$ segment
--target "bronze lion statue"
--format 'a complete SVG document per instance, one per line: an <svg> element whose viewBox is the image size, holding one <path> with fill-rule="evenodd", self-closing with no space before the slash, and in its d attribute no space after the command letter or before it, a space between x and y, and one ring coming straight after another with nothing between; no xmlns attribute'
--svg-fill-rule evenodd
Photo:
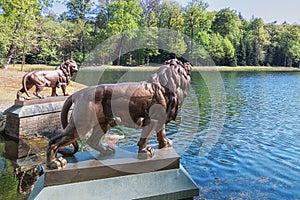
<svg viewBox="0 0 300 200"><path fill-rule="evenodd" d="M143 129L138 143L138 159L145 159L150 158L154 155L154 150L147 146L147 142L152 132L156 131L158 143L158 148L171 147L171 141L166 138L165 125L176 118L178 111L181 107L190 87L191 64L187 63L183 63L176 59L165 61L165 64L155 73L151 77L148 81L138 82L128 82L116 84L106 84L89 87L81 90L73 94L66 99L61 114L62 132L50 140L47 152L47 166L50 170L64 167L67 163L64 158L56 158L58 152L62 153L61 148L72 144L74 148L74 154L78 149L78 144L76 141L81 137L85 137L88 132L92 130L91 134L87 140L86 143L96 150L102 155L108 155L114 153L114 148L98 143L102 137L110 128L119 125L137 129ZM73 110L68 123L68 112L74 103Z"/></svg>
<svg viewBox="0 0 300 200"><path fill-rule="evenodd" d="M45 87L50 87L52 88L52 92L51 96L57 96L56 92L56 88L62 87L61 88L64 96L69 96L66 92L66 87L69 83L72 77L78 70L77 63L73 60L67 60L59 66L54 69L56 70L48 70L34 71L26 73L23 77L22 82L22 89L17 92L17 99L20 100L23 93L26 93L27 96L30 97L28 90L29 90L34 86L36 87L35 91L33 94L39 98L44 98L40 93L43 89Z"/></svg>

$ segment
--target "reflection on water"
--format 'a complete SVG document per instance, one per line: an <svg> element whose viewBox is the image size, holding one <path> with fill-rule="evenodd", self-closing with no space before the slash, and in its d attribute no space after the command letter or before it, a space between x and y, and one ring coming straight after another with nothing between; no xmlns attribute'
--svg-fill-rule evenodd
<svg viewBox="0 0 300 200"><path fill-rule="evenodd" d="M227 113L226 122L222 134L214 148L207 156L203 157L194 156L201 150L202 135L194 142L182 158L182 162L194 179L200 185L201 196L210 199L300 199L300 187L299 183L300 179L300 127L299 123L300 117L300 73L235 73L222 73L226 89L227 103L226 101Z"/></svg>
<svg viewBox="0 0 300 200"><path fill-rule="evenodd" d="M222 74L226 92L226 121L221 135L212 150L203 157L201 153L205 147L205 138L211 117L211 101L209 92L203 80L199 74L194 73L192 79L192 87L195 92L188 97L182 110L179 114L177 120L167 126L168 137L173 140L175 149L181 154L181 163L200 187L200 198L205 199L300 199L300 193L300 127L299 123L300 115L300 73L251 73L227 72ZM16 175L16 168L20 167L10 160L2 156L5 151L5 143L0 141L0 167L1 171L0 192L8 199L22 199L17 191L20 178L31 177L27 183L35 181L36 174L40 173L38 168L28 171L27 175ZM124 80L145 80L151 73L138 72L129 74L122 72L108 73L101 77L93 72L95 79L101 83L115 83L122 75ZM116 127L109 132L125 135L125 139L119 141L119 146L136 145L141 131L120 127ZM199 104L199 110L195 111L195 98ZM154 135L150 142L156 142ZM42 145L38 148L44 149Z"/></svg>
<svg viewBox="0 0 300 200"><path fill-rule="evenodd" d="M15 139L4 137L0 135L0 199L26 199L32 190L36 182L40 176L43 172L42 164L45 162L45 149L48 143L46 139L30 140L16 141Z"/></svg>

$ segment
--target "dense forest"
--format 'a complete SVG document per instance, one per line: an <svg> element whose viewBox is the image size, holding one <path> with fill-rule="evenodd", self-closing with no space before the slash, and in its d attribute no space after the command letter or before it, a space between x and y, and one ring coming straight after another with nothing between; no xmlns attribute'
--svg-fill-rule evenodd
<svg viewBox="0 0 300 200"><path fill-rule="evenodd" d="M229 8L225 8L215 12L207 12L208 4L203 0L191 0L184 6L172 0L101 0L97 3L90 0L65 0L61 3L66 5L67 11L58 16L52 13L51 8L55 0L0 0L0 47L1 67L7 67L9 63L36 64L56 64L71 57L80 63L92 56L97 57L98 64L135 65L141 65L158 62L174 57L191 59L194 65L204 65L195 58L205 59L211 57L216 65L237 66L293 66L298 67L300 63L300 27L297 23L292 25L287 23L279 24L275 21L271 23L266 23L260 18L244 19L242 14ZM137 41L141 39L145 41L142 48L136 49L122 53L122 46L128 38ZM107 40L115 35L120 35L118 42ZM105 51L97 52L96 47L101 43ZM167 48L161 49L157 43L164 43ZM143 34L136 34L133 30L144 30ZM111 56L113 51L118 51L117 56ZM171 32L158 30L172 30ZM95 50L91 56L91 50Z"/></svg>

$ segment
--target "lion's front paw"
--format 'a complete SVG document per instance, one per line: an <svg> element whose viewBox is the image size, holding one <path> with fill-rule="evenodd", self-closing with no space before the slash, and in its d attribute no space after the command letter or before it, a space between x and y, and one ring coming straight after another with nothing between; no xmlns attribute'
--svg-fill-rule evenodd
<svg viewBox="0 0 300 200"><path fill-rule="evenodd" d="M155 150L154 149L150 147L146 147L145 149L139 150L138 155L138 159L142 159L141 160L145 159L149 159L153 157L155 153Z"/></svg>
<svg viewBox="0 0 300 200"><path fill-rule="evenodd" d="M61 157L60 158L56 158L56 159L48 163L47 164L47 168L50 169L60 169L65 167L67 163L66 159L65 159Z"/></svg>
<svg viewBox="0 0 300 200"><path fill-rule="evenodd" d="M165 138L163 141L159 141L159 149L165 148L172 147L172 141L169 139Z"/></svg>
<svg viewBox="0 0 300 200"><path fill-rule="evenodd" d="M168 139L166 139L167 141L167 146L165 147L172 147L172 140Z"/></svg>
<svg viewBox="0 0 300 200"><path fill-rule="evenodd" d="M115 149L109 146L102 146L101 150L100 151L101 155L106 156L111 155L115 153Z"/></svg>
<svg viewBox="0 0 300 200"><path fill-rule="evenodd" d="M44 99L46 97L44 96L43 96L37 92L33 92L33 94L37 97L41 99Z"/></svg>

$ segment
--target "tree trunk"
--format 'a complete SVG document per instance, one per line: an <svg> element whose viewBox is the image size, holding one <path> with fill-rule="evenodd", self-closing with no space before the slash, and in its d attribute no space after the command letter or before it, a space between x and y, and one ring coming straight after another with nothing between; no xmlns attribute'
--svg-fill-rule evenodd
<svg viewBox="0 0 300 200"><path fill-rule="evenodd" d="M192 30L191 35L191 61L194 62L193 58L194 58L193 54L194 42L194 27L192 24L191 28L191 32Z"/></svg>
<svg viewBox="0 0 300 200"><path fill-rule="evenodd" d="M23 71L25 63L26 53L25 55L26 51L25 53L26 46L26 42L24 40L22 51L22 58L21 71Z"/></svg>
<svg viewBox="0 0 300 200"><path fill-rule="evenodd" d="M23 51L22 56L22 60L21 71L23 71L25 63L25 57L26 59L25 51Z"/></svg>
<svg viewBox="0 0 300 200"><path fill-rule="evenodd" d="M121 41L120 42L118 56L117 65L120 66L121 60L122 51L123 43L123 36L124 38L123 32L121 36Z"/></svg>
<svg viewBox="0 0 300 200"><path fill-rule="evenodd" d="M82 62L83 61L85 60L84 47L84 35L83 31L81 31L80 36L80 54L81 52L83 57L81 58L84 59L80 61Z"/></svg>
<svg viewBox="0 0 300 200"><path fill-rule="evenodd" d="M285 55L284 63L284 67L287 67L287 56Z"/></svg>
<svg viewBox="0 0 300 200"><path fill-rule="evenodd" d="M8 65L9 65L13 57L17 50L17 46L13 43L12 43L6 57L6 59L4 63L4 68L7 69L8 69Z"/></svg>
<svg viewBox="0 0 300 200"><path fill-rule="evenodd" d="M8 69L8 66L10 63L17 50L17 47L15 43L14 44L14 40L13 39L9 50L7 54L6 59L4 63L4 68L7 69ZM17 22L15 25L14 35L18 33L19 29L20 29L21 23Z"/></svg>
<svg viewBox="0 0 300 200"><path fill-rule="evenodd" d="M146 62L144 63L148 66L149 66L150 60L149 51L147 48L146 52L146 56L145 60Z"/></svg>

